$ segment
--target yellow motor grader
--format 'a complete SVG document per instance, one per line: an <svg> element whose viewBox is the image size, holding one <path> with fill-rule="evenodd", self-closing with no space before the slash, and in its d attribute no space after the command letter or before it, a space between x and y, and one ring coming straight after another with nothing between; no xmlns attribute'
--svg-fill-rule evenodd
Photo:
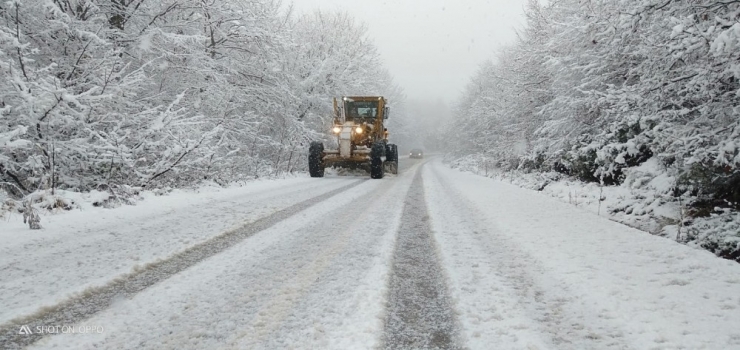
<svg viewBox="0 0 740 350"><path fill-rule="evenodd" d="M331 130L337 139L338 149L325 150L323 142L314 142L310 144L308 160L310 177L323 177L325 168L330 167L336 168L363 169L367 170L373 179L382 179L386 171L396 175L398 168L398 150L395 144L388 144L388 132L384 125L389 115L389 109L385 97L375 96L352 96L334 100L334 124Z"/></svg>

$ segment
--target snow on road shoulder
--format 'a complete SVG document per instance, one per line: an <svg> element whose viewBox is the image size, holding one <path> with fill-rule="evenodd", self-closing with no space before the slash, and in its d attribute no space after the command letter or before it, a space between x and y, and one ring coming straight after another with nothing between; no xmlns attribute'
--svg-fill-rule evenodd
<svg viewBox="0 0 740 350"><path fill-rule="evenodd" d="M603 186L593 182L584 182L557 172L525 172L517 170L507 171L481 169L479 164L471 159L463 159L452 162L451 166L464 171L470 171L482 176L491 177L525 188L543 193L579 208L593 212L623 224L696 247L708 250L720 256L740 262L735 252L740 246L740 212L727 208L716 207L707 217L688 217L686 211L691 208L683 207L694 199L688 194L684 194L682 201L676 198L673 190L677 182L676 178L667 174L659 160L654 157L639 165L625 170L625 178L623 184L616 186ZM680 225L683 216L684 226Z"/></svg>
<svg viewBox="0 0 740 350"><path fill-rule="evenodd" d="M0 222L0 239L4 244L0 247L3 251L42 240L55 239L67 235L77 235L81 229L107 227L126 221L142 221L184 208L205 204L218 200L226 200L236 197L266 192L311 181L307 176L287 179L274 179L249 182L244 185L235 184L228 187L204 186L194 189L176 189L169 191L144 191L139 194L140 200L133 205L125 205L111 209L93 205L93 203L109 196L106 192L94 191L86 193L59 191L61 197L66 197L67 201L74 201L75 207L70 210L55 209L53 212L41 211L42 229L37 231L29 230L21 215L16 213L8 213Z"/></svg>
<svg viewBox="0 0 740 350"><path fill-rule="evenodd" d="M500 256L492 259L500 265L491 267L503 287L509 286L517 292L524 316L541 325L545 343L536 347L547 347L548 343L560 348L602 348L608 346L639 349L740 349L740 264L720 259L705 251L698 250L630 228L542 195L494 180L449 169L435 161L432 166L439 179L439 183L466 200L480 215L475 226L487 228L483 233L491 242L487 249ZM488 287L489 274L479 274L480 282L473 277L462 286L469 289ZM474 268L476 255L471 253L469 261L463 255L458 260ZM494 317L497 313L481 310L479 314ZM528 279L523 282L516 275L526 274ZM461 300L470 297L462 293L457 293ZM477 302L472 298L459 304ZM476 235L461 230L460 235Z"/></svg>
<svg viewBox="0 0 740 350"><path fill-rule="evenodd" d="M127 206L111 209L89 207L60 215L45 217L45 229L38 231L14 228L12 223L3 223L4 228L11 227L8 231L1 231L6 240L0 250L0 297L0 323L31 313L44 306L53 305L92 286L102 285L147 263L161 259L250 221L269 215L294 203L340 187L357 179L331 179L318 186L308 178L293 179L261 181L250 183L243 187L221 189L209 188L199 191L174 191L171 195L151 197L135 206Z"/></svg>

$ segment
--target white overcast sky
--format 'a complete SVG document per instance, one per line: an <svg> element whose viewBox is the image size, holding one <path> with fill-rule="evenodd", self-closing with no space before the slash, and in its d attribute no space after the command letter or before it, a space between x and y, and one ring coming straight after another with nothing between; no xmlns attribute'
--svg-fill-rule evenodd
<svg viewBox="0 0 740 350"><path fill-rule="evenodd" d="M435 100L439 98L453 104L481 62L493 57L496 48L515 41L515 30L524 26L523 11L526 0L388 0L294 0L297 15L315 9L345 11L367 24L370 36L376 44L387 68L393 75L397 83L403 87L408 97L417 100Z"/></svg>

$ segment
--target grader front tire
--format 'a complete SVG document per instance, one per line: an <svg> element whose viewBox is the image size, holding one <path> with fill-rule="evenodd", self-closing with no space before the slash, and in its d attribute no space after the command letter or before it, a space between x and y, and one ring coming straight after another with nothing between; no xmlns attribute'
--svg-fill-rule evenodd
<svg viewBox="0 0 740 350"><path fill-rule="evenodd" d="M372 179L382 179L384 176L384 166L382 157L385 156L385 146L382 142L377 142L372 145L371 152L371 159L370 174Z"/></svg>
<svg viewBox="0 0 740 350"><path fill-rule="evenodd" d="M308 160L309 173L312 178L320 177L324 177L324 169L323 158L322 160L324 150L323 143L319 142L313 142L310 144Z"/></svg>

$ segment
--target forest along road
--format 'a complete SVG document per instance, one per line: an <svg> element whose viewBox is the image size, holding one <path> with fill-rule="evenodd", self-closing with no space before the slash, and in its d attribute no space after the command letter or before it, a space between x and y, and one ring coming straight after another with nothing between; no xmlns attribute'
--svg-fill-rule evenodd
<svg viewBox="0 0 740 350"><path fill-rule="evenodd" d="M0 256L0 348L65 349L273 349L278 348L325 349L421 348L520 349L740 349L740 266L702 251L646 234L536 193L483 177L451 170L433 158L421 160L401 159L401 173L378 181L355 176L279 180L148 214L114 209L108 222L73 221L45 239L23 237L10 240ZM58 326L97 330L80 334L39 334L36 328ZM23 325L33 334L20 334Z"/></svg>

